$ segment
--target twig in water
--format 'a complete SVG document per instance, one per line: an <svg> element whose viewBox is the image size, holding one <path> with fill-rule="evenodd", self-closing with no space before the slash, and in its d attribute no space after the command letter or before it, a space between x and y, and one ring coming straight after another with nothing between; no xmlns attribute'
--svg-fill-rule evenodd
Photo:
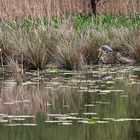
<svg viewBox="0 0 140 140"><path fill-rule="evenodd" d="M0 49L0 58L1 60L2 72L4 76L4 67L2 54L2 49Z"/></svg>

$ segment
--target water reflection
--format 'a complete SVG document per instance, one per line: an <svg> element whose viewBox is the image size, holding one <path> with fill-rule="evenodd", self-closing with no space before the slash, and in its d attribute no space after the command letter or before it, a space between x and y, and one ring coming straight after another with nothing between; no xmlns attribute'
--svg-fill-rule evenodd
<svg viewBox="0 0 140 140"><path fill-rule="evenodd" d="M113 68L91 69L86 72L64 72L52 73L47 72L42 74L41 78L36 77L38 75L32 76L32 80L19 83L18 84L12 79L1 80L0 95L1 95L0 106L0 139L5 140L13 140L17 139L26 140L28 139L33 140L44 140L48 139L55 140L91 140L95 139L102 140L134 140L140 139L140 116L139 112L140 104L139 102L140 98L140 84L137 78L128 67L120 68ZM101 78L102 75L107 75L107 77Z"/></svg>
<svg viewBox="0 0 140 140"><path fill-rule="evenodd" d="M129 114L130 118L140 118L140 110L139 112L140 106L140 83L136 83L132 84L129 88L130 89L129 92ZM130 122L129 131L129 140L139 140L140 138L140 121L132 121Z"/></svg>

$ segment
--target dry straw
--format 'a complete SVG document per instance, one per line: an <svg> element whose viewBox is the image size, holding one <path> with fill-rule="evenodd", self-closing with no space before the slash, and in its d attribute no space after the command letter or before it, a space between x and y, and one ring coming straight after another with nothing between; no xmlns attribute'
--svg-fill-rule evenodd
<svg viewBox="0 0 140 140"><path fill-rule="evenodd" d="M29 16L33 18L38 17L42 17L46 16L50 17L53 15L57 15L69 13L84 12L88 13L91 12L90 4L90 0L35 0L37 1L31 0L1 0L0 3L0 18L2 19L7 18L5 19L10 18L25 17ZM138 0L111 0L104 1L106 0L100 0L97 4L97 11L101 13L109 13L114 14L123 13L125 14L136 13L140 12L140 1Z"/></svg>

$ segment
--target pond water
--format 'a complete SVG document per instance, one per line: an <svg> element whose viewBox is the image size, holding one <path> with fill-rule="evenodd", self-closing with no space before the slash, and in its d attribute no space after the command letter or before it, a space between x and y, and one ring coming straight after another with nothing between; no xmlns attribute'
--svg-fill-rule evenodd
<svg viewBox="0 0 140 140"><path fill-rule="evenodd" d="M32 71L22 74L18 73L14 74L8 69L5 68L5 72L0 77L0 140L72 140L136 140L140 140L140 75L140 67L120 66L116 67L102 66L94 66L82 71L65 71L50 69L42 71Z"/></svg>

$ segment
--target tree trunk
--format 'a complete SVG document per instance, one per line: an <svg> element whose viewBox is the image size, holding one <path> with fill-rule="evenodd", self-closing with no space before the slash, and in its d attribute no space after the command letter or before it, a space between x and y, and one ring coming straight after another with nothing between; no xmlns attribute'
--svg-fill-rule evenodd
<svg viewBox="0 0 140 140"><path fill-rule="evenodd" d="M92 0L90 1L92 13L93 14L96 16L96 0Z"/></svg>

